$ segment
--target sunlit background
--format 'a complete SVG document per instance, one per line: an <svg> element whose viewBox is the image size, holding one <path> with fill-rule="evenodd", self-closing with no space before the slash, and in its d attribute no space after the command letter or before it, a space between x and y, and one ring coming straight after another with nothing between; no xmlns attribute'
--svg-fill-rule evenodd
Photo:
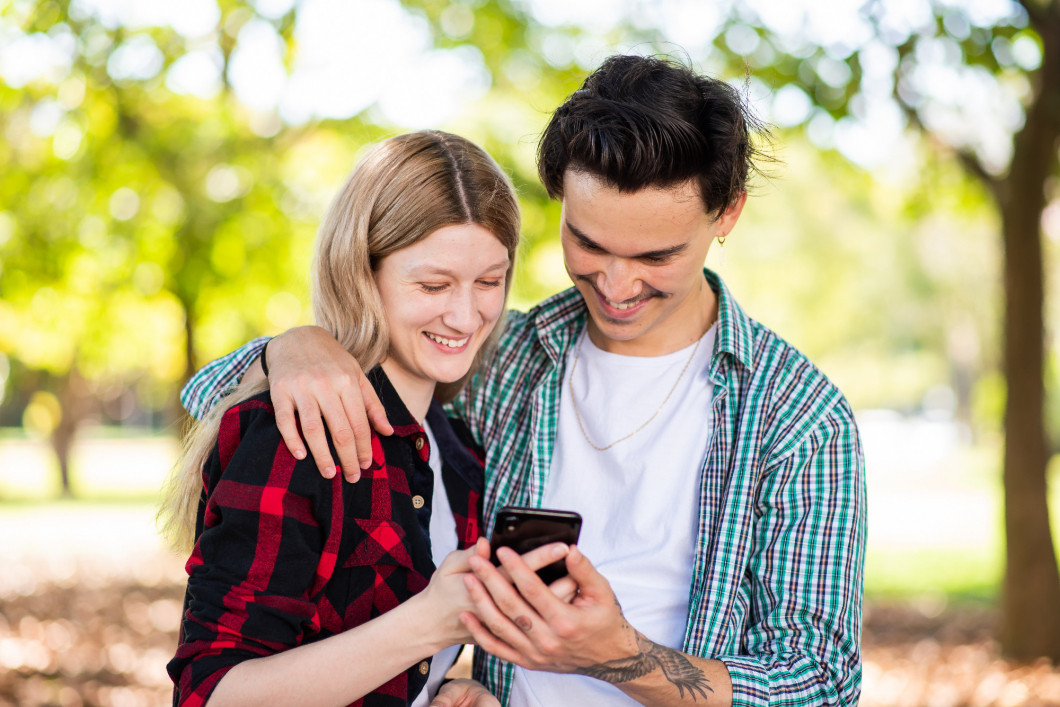
<svg viewBox="0 0 1060 707"><path fill-rule="evenodd" d="M773 154L734 234L708 257L747 311L807 353L844 390L857 411L867 456L870 505L864 700L867 705L1060 705L1060 673L1045 662L1005 662L996 634L1005 551L1002 470L1006 384L1001 355L1005 308L1002 197L1020 158L1012 146L1040 95L1060 92L1060 85L1043 87L1042 23L1060 24L1060 3L1043 0L842 0L717 0L257 0L0 0L0 601L0 704L164 704L169 687L163 668L174 647L184 561L163 549L152 524L158 489L174 458L184 420L176 392L197 367L254 337L311 321L307 284L314 231L332 196L367 144L405 130L432 126L479 141L512 174L524 209L524 243L512 297L520 309L568 286L557 238L559 212L535 178L535 142L551 111L611 52L667 53L734 82L774 132ZM1060 334L1060 178L1054 144L1040 145L1053 155L1035 235L1044 261L1044 391L1054 538L1060 514Z"/></svg>

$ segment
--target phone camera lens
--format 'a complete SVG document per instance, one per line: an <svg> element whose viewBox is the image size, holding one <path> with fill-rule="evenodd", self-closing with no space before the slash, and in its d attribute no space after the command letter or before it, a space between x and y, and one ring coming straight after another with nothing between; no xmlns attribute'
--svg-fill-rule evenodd
<svg viewBox="0 0 1060 707"><path fill-rule="evenodd" d="M507 531L510 532L514 532L516 528L517 527L513 524L509 524L507 527Z"/></svg>

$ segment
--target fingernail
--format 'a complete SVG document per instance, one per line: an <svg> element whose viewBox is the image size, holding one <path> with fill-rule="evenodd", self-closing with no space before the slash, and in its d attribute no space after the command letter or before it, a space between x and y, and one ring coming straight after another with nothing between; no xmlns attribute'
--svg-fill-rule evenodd
<svg viewBox="0 0 1060 707"><path fill-rule="evenodd" d="M568 546L564 545L559 545L553 548L551 555L555 558L559 558L564 556L568 554L569 550Z"/></svg>
<svg viewBox="0 0 1060 707"><path fill-rule="evenodd" d="M330 479L334 477L336 472L335 467L330 466L325 468L324 473L325 478Z"/></svg>
<svg viewBox="0 0 1060 707"><path fill-rule="evenodd" d="M299 449L294 452L295 459L302 460L306 458L306 452L303 450Z"/></svg>
<svg viewBox="0 0 1060 707"><path fill-rule="evenodd" d="M372 461L369 459L360 462L360 467L363 471L364 470L368 469L371 465Z"/></svg>
<svg viewBox="0 0 1060 707"><path fill-rule="evenodd" d="M356 483L361 478L360 474L356 473L353 473L347 477L347 481L350 483Z"/></svg>

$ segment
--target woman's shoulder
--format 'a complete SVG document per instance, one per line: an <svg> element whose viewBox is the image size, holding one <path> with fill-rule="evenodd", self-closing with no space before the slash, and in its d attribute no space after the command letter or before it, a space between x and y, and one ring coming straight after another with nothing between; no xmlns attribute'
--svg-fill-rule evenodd
<svg viewBox="0 0 1060 707"><path fill-rule="evenodd" d="M274 409L269 389L237 402L227 409L221 419L218 442L242 440L249 436L282 438L277 427Z"/></svg>
<svg viewBox="0 0 1060 707"><path fill-rule="evenodd" d="M270 394L267 390L235 403L223 414L218 432L216 449L217 471L227 478L253 484L293 487L309 493L318 486L330 485L330 481L322 478L316 468L311 456L301 460L296 459L289 451L276 422L275 412Z"/></svg>

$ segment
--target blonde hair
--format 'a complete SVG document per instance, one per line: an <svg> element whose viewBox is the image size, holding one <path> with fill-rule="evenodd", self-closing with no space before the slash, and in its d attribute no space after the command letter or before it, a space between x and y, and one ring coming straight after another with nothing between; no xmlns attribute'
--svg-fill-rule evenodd
<svg viewBox="0 0 1060 707"><path fill-rule="evenodd" d="M514 190L506 175L486 152L465 138L438 131L423 131L390 138L371 149L355 168L332 204L318 233L313 269L313 305L316 324L330 332L367 372L383 361L388 352L389 334L373 272L382 258L417 242L447 225L478 224L493 233L508 251L509 265L505 280L505 298L509 290L519 240L520 216ZM167 481L159 516L162 532L172 545L186 551L193 547L198 506L203 490L203 469L215 445L223 415L233 405L267 389L267 381L252 386L242 383L222 398L202 421L193 422L185 439L180 460ZM477 353L469 372L457 382L437 385L436 396L443 401L451 400L479 367L487 350L495 345L504 322L500 320Z"/></svg>

